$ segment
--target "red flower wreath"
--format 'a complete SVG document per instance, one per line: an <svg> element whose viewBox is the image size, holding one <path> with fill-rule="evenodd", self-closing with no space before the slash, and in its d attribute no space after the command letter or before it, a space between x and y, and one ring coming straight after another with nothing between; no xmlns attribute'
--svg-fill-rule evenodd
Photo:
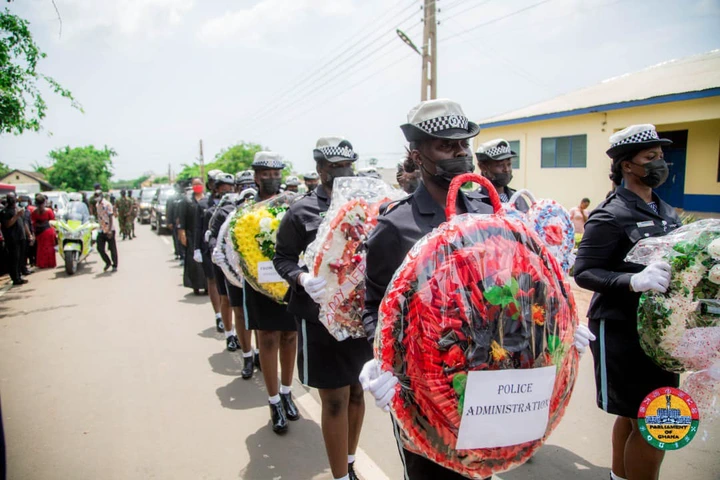
<svg viewBox="0 0 720 480"><path fill-rule="evenodd" d="M329 227L312 265L313 275L328 277L328 299L320 304L320 320L335 338L342 340L349 337L356 338L365 336L361 315L364 305L365 241L377 222L380 206L391 199L384 198L377 202L370 204L363 198L356 198L348 201L340 208L330 222ZM324 266L325 256L338 236L344 246L341 255Z"/></svg>
<svg viewBox="0 0 720 480"><path fill-rule="evenodd" d="M445 467L472 478L484 478L522 464L536 451L559 422L570 397L578 365L577 351L571 347L577 320L574 298L558 263L537 236L522 223L504 216L494 187L477 174L465 174L453 180L448 197L447 222L415 244L396 273L380 306L380 318L374 351L384 370L392 371L400 381L391 405L393 414L401 428L405 447ZM513 446L467 450L455 450L461 417L467 371L534 368L555 365L557 370L546 433L542 439ZM467 181L479 182L489 191L496 215L467 214L454 217L458 188Z"/></svg>

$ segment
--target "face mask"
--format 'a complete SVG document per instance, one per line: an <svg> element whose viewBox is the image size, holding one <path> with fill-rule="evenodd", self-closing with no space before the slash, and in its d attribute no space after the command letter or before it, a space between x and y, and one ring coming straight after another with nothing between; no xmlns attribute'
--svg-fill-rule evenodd
<svg viewBox="0 0 720 480"><path fill-rule="evenodd" d="M20 207L25 208L28 206L28 202L20 202Z"/></svg>
<svg viewBox="0 0 720 480"><path fill-rule="evenodd" d="M450 159L434 162L436 170L436 174L430 174L421 162L421 168L432 177L435 184L444 189L447 189L454 178L465 173L469 173L474 170L473 157L469 156L465 156L461 157L454 157Z"/></svg>
<svg viewBox="0 0 720 480"><path fill-rule="evenodd" d="M95 194L96 196L100 196L102 194L102 190L98 190L100 189L96 190L95 189Z"/></svg>
<svg viewBox="0 0 720 480"><path fill-rule="evenodd" d="M278 193L280 189L281 183L281 178L270 178L266 179L260 179L260 186L263 192L267 195L274 195Z"/></svg>
<svg viewBox="0 0 720 480"><path fill-rule="evenodd" d="M204 189L203 185L193 185L192 188L193 192L198 194L203 193Z"/></svg>
<svg viewBox="0 0 720 480"><path fill-rule="evenodd" d="M638 176L644 184L651 188L656 188L663 184L667 179L669 175L669 170L667 164L664 159L657 159L642 165L631 162L630 163L637 166L643 167L645 171L645 176Z"/></svg>
<svg viewBox="0 0 720 480"><path fill-rule="evenodd" d="M494 174L491 181L494 186L503 188L507 186L511 182L513 177L512 173L501 173L499 174Z"/></svg>
<svg viewBox="0 0 720 480"><path fill-rule="evenodd" d="M335 168L330 170L327 174L329 183L333 184L336 178L345 177L351 177L355 176L354 172L352 167L345 167L341 168Z"/></svg>

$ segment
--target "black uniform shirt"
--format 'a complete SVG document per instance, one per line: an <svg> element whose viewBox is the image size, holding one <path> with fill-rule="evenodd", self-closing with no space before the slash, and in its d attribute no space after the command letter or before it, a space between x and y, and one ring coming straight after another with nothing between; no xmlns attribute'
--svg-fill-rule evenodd
<svg viewBox="0 0 720 480"><path fill-rule="evenodd" d="M662 201L653 192L653 199L659 208L657 214L639 196L623 187L619 187L591 213L585 226L585 231L579 249L574 269L575 280L579 286L595 292L589 308L588 317L594 320L606 319L610 320L629 321L629 327L636 328L637 310L640 294L630 292L630 277L643 270L644 266L624 261L625 256L641 238L661 236L681 226L681 221L673 207Z"/></svg>
<svg viewBox="0 0 720 480"><path fill-rule="evenodd" d="M303 272L308 272L307 267L299 267L298 262L300 256L311 242L315 240L318 229L330 205L330 199L327 192L323 186L319 185L316 189L304 195L294 202L286 213L282 220L278 231L275 256L273 260L276 271L290 284L288 306L288 311L293 314L309 321L319 321L319 306L305 293L304 289L297 284L297 277Z"/></svg>
<svg viewBox="0 0 720 480"><path fill-rule="evenodd" d="M240 207L237 206L235 201L229 201L229 200L220 204L216 207L209 224L210 237L208 242L210 250L214 249L217 244L219 232L222 226L233 211Z"/></svg>
<svg viewBox="0 0 720 480"><path fill-rule="evenodd" d="M385 294L386 289L397 269L402 263L409 250L424 236L446 220L444 207L435 202L422 182L417 190L407 197L389 205L385 213L379 218L377 227L371 234L367 244L367 262L365 308L363 312L363 323L369 340L373 342L378 316L378 308ZM462 201L467 212L487 214L494 213L492 208L487 202L487 197L478 191L465 194L461 191L458 197L458 202Z"/></svg>
<svg viewBox="0 0 720 480"><path fill-rule="evenodd" d="M18 208L16 205L12 207L6 207L0 214L0 223L2 226L2 231L6 242L14 244L19 244L26 239L24 227L24 221L23 216L19 216L16 221L12 226L6 226L7 223L12 220L16 213Z"/></svg>
<svg viewBox="0 0 720 480"><path fill-rule="evenodd" d="M194 235L194 244L196 249L200 249L204 253L208 253L208 246L204 238L208 225L211 214L207 215L208 210L212 208L214 204L214 199L210 196L206 196L197 202L198 210L197 208L195 227L193 235Z"/></svg>

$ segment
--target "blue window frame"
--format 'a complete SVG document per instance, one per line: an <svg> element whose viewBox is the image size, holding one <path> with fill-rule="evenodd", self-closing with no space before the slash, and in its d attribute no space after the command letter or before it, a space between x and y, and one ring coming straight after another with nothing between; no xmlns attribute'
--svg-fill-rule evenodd
<svg viewBox="0 0 720 480"><path fill-rule="evenodd" d="M510 147L510 149L516 153L517 155L516 157L512 158L512 168L517 170L520 166L520 141L515 140L513 141L509 141L508 143Z"/></svg>
<svg viewBox="0 0 720 480"><path fill-rule="evenodd" d="M572 136L542 138L541 145L541 168L585 168L587 163L587 135L576 135Z"/></svg>

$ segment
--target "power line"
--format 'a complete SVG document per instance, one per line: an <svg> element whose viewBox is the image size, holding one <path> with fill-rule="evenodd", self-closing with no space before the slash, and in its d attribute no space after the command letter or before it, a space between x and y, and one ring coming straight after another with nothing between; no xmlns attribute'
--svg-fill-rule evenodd
<svg viewBox="0 0 720 480"><path fill-rule="evenodd" d="M469 7L462 10L458 12L452 13L454 14L450 16L445 18L444 20L447 20L462 14L479 7L484 5L488 3L493 0L486 0L477 4L469 6Z"/></svg>
<svg viewBox="0 0 720 480"><path fill-rule="evenodd" d="M442 39L438 42L443 42L485 26L492 24L524 12L542 5L553 0L543 0L531 5L502 16L480 24L478 24L470 28L460 32L458 32Z"/></svg>
<svg viewBox="0 0 720 480"><path fill-rule="evenodd" d="M347 47L341 47L341 51L305 76L288 89L278 95L274 95L274 100L249 116L249 118L257 117L267 111L268 107L273 108L300 88L306 86L309 82L329 69L332 64L338 60L345 54L364 42L391 22L399 15L407 11L415 6L417 0L412 0L412 2L393 14L394 9L407 0L400 0L387 11L361 28L357 33L361 33L365 27L372 25L376 25L380 21L380 25ZM364 49L375 43L382 38L382 35L364 46ZM383 21L380 20L389 15L392 17ZM353 39L356 35L352 35L348 38Z"/></svg>
<svg viewBox="0 0 720 480"><path fill-rule="evenodd" d="M285 104L281 103L265 110L259 115L249 121L249 123L254 123L271 115L281 109L286 109L307 100L308 96L316 92L329 84L334 80L340 77L348 74L351 69L364 61L368 59L394 42L399 46L401 45L394 34L396 27L393 27L384 34L392 33L393 35L378 47L356 60L342 70L337 69L356 58L353 56L348 56L341 62L333 67L336 71L335 73L326 78L324 82L318 85L317 83L304 86L294 95L295 99ZM411 18L414 14L400 21L400 25ZM410 31L422 22L413 25L407 30ZM374 41L373 43L366 45L369 46L378 42ZM376 40L382 40L382 36Z"/></svg>

